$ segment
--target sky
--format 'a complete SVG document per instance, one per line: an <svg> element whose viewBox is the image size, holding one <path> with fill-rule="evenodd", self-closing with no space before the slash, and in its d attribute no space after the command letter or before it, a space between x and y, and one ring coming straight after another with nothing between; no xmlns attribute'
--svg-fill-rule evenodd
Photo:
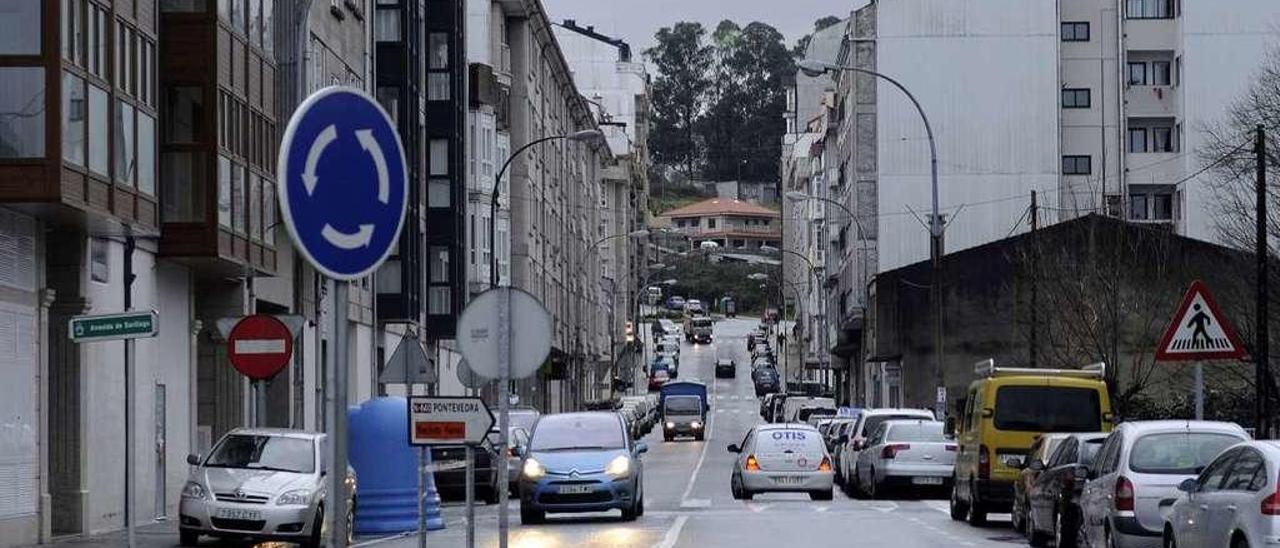
<svg viewBox="0 0 1280 548"><path fill-rule="evenodd" d="M865 0L542 0L553 22L559 22L565 19L575 19L579 26L595 26L598 32L624 39L638 53L653 45L653 35L660 28L682 20L700 21L710 32L721 20L730 19L742 25L755 21L767 22L784 34L788 47L792 46L798 38L812 31L814 21L830 14L844 19L854 9L866 3Z"/></svg>

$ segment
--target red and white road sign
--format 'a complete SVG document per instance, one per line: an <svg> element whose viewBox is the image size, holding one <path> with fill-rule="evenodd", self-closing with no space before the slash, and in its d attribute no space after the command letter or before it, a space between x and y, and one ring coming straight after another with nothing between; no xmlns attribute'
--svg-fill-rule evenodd
<svg viewBox="0 0 1280 548"><path fill-rule="evenodd" d="M292 356L293 346L293 338L287 326L275 317L263 313L242 318L232 329L228 337L228 355L232 364L240 373L253 380L267 380L274 376L288 364Z"/></svg>
<svg viewBox="0 0 1280 548"><path fill-rule="evenodd" d="M1245 357L1245 348L1235 329L1221 312L1206 285L1197 279L1191 285L1162 337L1156 350L1155 359L1159 361L1192 361L1230 359L1240 359Z"/></svg>

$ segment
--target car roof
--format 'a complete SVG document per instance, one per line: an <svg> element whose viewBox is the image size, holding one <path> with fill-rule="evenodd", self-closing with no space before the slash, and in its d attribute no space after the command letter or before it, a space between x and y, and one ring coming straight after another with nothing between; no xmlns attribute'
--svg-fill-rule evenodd
<svg viewBox="0 0 1280 548"><path fill-rule="evenodd" d="M1136 421L1121 423L1115 429L1139 435L1156 432L1175 432L1192 430L1206 432L1216 432L1242 434L1248 435L1243 428L1237 424L1228 422L1216 421L1176 420L1153 420L1149 421Z"/></svg>
<svg viewBox="0 0 1280 548"><path fill-rule="evenodd" d="M236 428L227 433L229 435L233 434L246 435L269 436L287 437L303 439L317 439L322 438L326 435L321 432L314 432L294 429L282 428L257 427L251 428Z"/></svg>
<svg viewBox="0 0 1280 548"><path fill-rule="evenodd" d="M905 408L875 408L871 409L864 409L861 416L874 416L890 414L920 413L927 414L930 418L934 417L932 411L923 409Z"/></svg>
<svg viewBox="0 0 1280 548"><path fill-rule="evenodd" d="M758 432L780 430L794 430L817 431L816 427L803 423L770 423L766 424L761 424L756 426L756 431Z"/></svg>

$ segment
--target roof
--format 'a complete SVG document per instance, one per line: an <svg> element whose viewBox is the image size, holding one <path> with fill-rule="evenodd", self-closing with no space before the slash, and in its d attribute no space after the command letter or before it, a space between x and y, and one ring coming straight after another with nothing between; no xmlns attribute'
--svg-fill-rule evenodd
<svg viewBox="0 0 1280 548"><path fill-rule="evenodd" d="M702 216L724 214L780 218L781 214L779 211L746 202L738 199L720 198L713 198L665 212L661 216L675 217Z"/></svg>

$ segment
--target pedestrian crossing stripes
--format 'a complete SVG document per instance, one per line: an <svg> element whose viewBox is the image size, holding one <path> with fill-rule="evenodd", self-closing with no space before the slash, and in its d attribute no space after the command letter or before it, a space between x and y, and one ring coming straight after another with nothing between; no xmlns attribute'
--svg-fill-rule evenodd
<svg viewBox="0 0 1280 548"><path fill-rule="evenodd" d="M1234 347L1226 337L1206 338L1178 339L1171 341L1170 350L1182 350L1205 349L1209 350L1224 349L1230 349Z"/></svg>

